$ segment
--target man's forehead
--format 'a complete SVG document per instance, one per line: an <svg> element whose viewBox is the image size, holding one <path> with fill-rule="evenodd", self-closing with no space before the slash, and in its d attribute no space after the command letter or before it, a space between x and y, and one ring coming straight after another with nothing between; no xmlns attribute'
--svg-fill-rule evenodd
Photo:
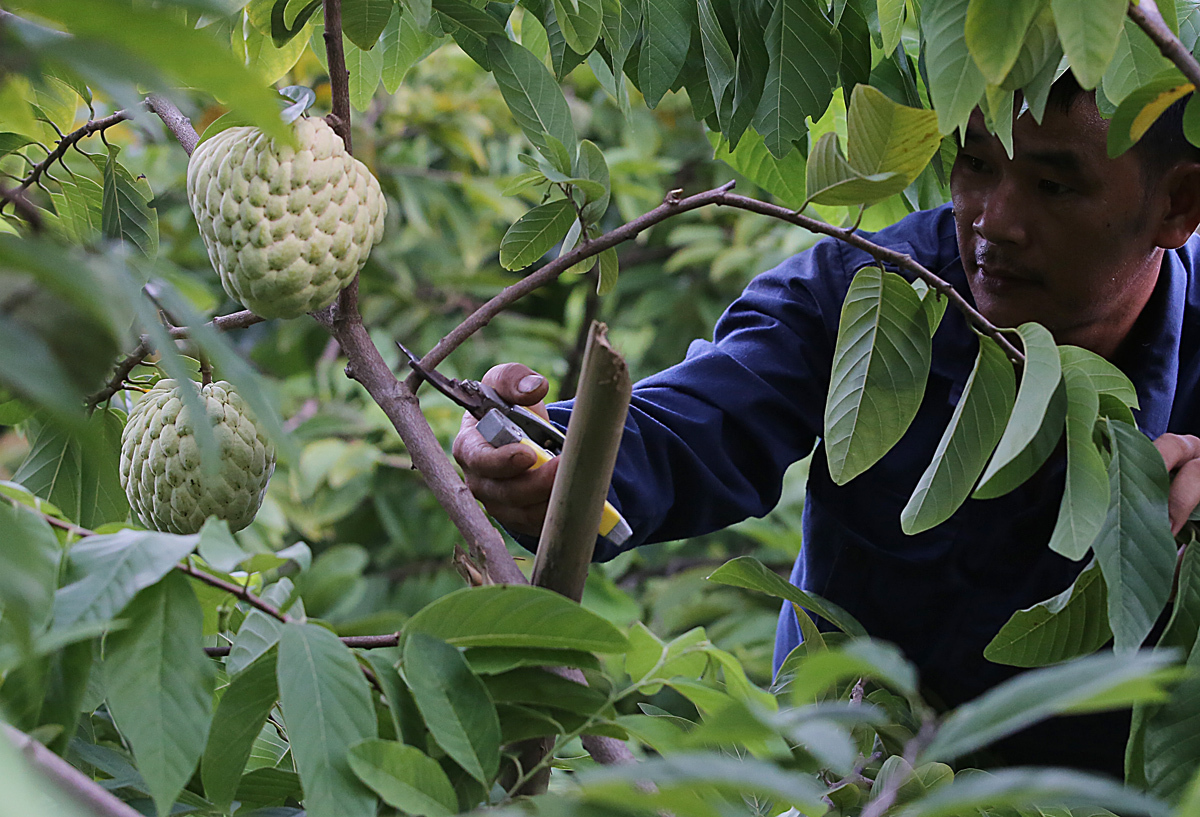
<svg viewBox="0 0 1200 817"><path fill-rule="evenodd" d="M1096 162L1103 166L1112 161L1107 154L1107 121L1100 116L1093 101L1080 99L1066 111L1048 107L1040 124L1035 121L1030 113L1026 112L1013 123L1013 159L1043 165L1070 172L1083 172ZM970 119L964 134L963 145L1000 147L999 139L987 130L982 113L977 110Z"/></svg>

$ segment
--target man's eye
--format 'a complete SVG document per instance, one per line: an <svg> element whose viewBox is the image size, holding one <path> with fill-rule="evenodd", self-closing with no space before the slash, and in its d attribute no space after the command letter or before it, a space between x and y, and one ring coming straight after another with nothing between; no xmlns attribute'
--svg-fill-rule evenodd
<svg viewBox="0 0 1200 817"><path fill-rule="evenodd" d="M986 162L979 158L965 153L960 153L960 158L970 172L980 173L985 172L988 167Z"/></svg>
<svg viewBox="0 0 1200 817"><path fill-rule="evenodd" d="M1050 195L1062 195L1071 192L1071 188L1063 184L1047 179L1042 179L1038 185L1040 191Z"/></svg>

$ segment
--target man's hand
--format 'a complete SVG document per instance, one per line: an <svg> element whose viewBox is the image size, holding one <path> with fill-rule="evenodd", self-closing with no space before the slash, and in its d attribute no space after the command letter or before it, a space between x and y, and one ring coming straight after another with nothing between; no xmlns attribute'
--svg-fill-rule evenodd
<svg viewBox="0 0 1200 817"><path fill-rule="evenodd" d="M476 419L468 413L464 413L461 427L453 445L453 454L463 471L469 488L498 522L511 531L533 535L540 534L559 460L555 458L537 470L529 470L536 460L533 451L517 442L494 449L476 429ZM522 364L508 363L495 366L486 373L481 381L495 389L500 396L512 403L526 406L543 417L548 416L542 401L549 389L546 379Z"/></svg>
<svg viewBox="0 0 1200 817"><path fill-rule="evenodd" d="M1197 436L1166 433L1155 440L1154 444L1162 455L1171 479L1168 507L1172 533L1178 533L1192 512L1200 503L1200 440Z"/></svg>

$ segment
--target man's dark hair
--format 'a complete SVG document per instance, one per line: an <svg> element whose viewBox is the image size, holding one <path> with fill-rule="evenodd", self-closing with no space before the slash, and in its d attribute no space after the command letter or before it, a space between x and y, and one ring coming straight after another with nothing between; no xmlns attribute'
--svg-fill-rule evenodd
<svg viewBox="0 0 1200 817"><path fill-rule="evenodd" d="M1184 133L1182 116L1190 95L1177 100L1161 114L1132 149L1142 162L1147 174L1160 175L1180 161L1200 161L1200 148L1190 143ZM1066 113L1077 99L1086 92L1079 85L1072 72L1068 70L1057 79L1051 88L1047 103Z"/></svg>

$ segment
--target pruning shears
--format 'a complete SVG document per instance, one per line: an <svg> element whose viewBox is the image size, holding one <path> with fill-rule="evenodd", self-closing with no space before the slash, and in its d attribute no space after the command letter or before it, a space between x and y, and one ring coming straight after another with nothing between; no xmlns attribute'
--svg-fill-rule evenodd
<svg viewBox="0 0 1200 817"><path fill-rule="evenodd" d="M536 459L530 470L539 468L561 453L565 442L565 434L550 422L523 406L512 404L503 398L490 386L478 381L449 378L433 369L422 366L419 358L397 341L397 345L408 358L410 367L433 387L470 413L477 419L476 429L494 448L517 442L533 450ZM625 543L632 534L630 526L610 502L606 501L598 528L599 535L618 547Z"/></svg>

